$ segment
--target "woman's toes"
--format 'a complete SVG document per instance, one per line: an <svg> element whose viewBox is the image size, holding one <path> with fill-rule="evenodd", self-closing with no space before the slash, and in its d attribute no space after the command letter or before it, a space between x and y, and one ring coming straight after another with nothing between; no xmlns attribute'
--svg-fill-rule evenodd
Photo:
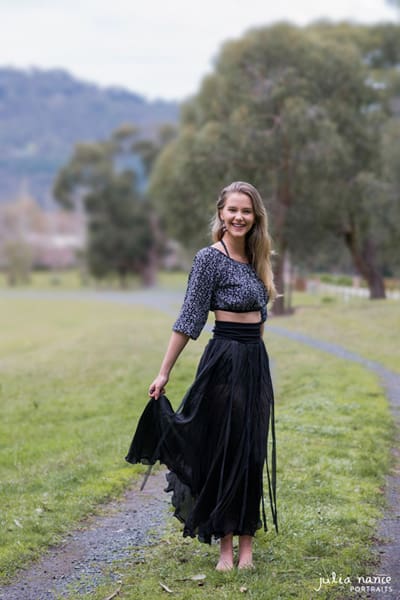
<svg viewBox="0 0 400 600"><path fill-rule="evenodd" d="M252 561L242 561L244 562L239 562L238 567L238 569L251 569L249 570L255 569L255 567Z"/></svg>
<svg viewBox="0 0 400 600"><path fill-rule="evenodd" d="M232 562L222 559L221 558L216 566L216 570L219 571L228 571L233 569L233 562Z"/></svg>

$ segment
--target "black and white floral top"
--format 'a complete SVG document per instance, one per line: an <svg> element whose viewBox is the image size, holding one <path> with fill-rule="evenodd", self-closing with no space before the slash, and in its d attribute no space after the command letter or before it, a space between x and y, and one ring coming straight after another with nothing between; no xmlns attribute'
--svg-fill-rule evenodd
<svg viewBox="0 0 400 600"><path fill-rule="evenodd" d="M189 277L184 301L178 317L173 326L174 331L183 333L194 339L198 338L207 320L209 311L222 310L233 312L241 312L260 311L261 323L267 319L267 309L268 295L264 284L258 276L252 265L234 260L214 247L210 246L202 249L195 255Z"/></svg>

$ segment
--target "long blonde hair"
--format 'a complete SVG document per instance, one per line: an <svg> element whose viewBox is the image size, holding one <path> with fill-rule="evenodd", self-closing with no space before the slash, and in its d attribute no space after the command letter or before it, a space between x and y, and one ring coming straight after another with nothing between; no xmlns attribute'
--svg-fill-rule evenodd
<svg viewBox="0 0 400 600"><path fill-rule="evenodd" d="M232 183L221 190L217 201L216 210L216 214L213 219L211 232L213 241L217 242L221 240L225 232L223 223L220 217L220 211L224 206L227 198L231 193L236 192L245 194L251 199L255 216L255 222L252 228L246 236L246 254L249 261L264 284L268 293L270 301L273 302L277 295L277 293L274 283L271 261L272 247L272 241L268 229L268 216L261 196L257 189L249 183L239 181Z"/></svg>

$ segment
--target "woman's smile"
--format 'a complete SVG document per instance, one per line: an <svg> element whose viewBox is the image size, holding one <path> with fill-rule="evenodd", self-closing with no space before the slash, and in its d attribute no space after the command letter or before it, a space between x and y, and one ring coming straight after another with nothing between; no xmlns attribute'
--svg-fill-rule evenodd
<svg viewBox="0 0 400 600"><path fill-rule="evenodd" d="M230 225L234 233L246 234L250 229L251 225L250 226L246 223L238 223L232 222ZM228 222L228 232L230 228Z"/></svg>
<svg viewBox="0 0 400 600"><path fill-rule="evenodd" d="M241 229L246 227L246 223L232 223L232 225L236 228Z"/></svg>

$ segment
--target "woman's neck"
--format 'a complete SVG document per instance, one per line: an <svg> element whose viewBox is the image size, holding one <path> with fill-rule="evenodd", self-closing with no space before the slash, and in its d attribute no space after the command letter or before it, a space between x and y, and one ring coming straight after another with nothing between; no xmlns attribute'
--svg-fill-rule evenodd
<svg viewBox="0 0 400 600"><path fill-rule="evenodd" d="M227 247L230 255L234 258L234 257L239 258L243 260L247 260L245 241L245 238L234 238L230 236L228 232L226 232L223 237L223 240Z"/></svg>

